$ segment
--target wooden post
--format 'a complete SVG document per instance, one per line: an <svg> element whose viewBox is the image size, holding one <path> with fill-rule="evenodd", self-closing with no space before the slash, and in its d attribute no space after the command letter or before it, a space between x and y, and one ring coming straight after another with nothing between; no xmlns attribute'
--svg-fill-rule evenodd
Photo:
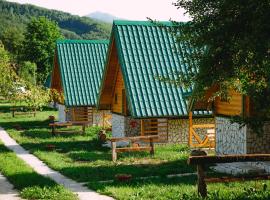
<svg viewBox="0 0 270 200"><path fill-rule="evenodd" d="M151 148L150 153L152 157L154 154L154 147L153 138L150 138L150 146Z"/></svg>
<svg viewBox="0 0 270 200"><path fill-rule="evenodd" d="M207 195L207 186L205 182L205 177L204 166L202 164L198 164L197 167L197 174L198 178L197 182L198 186L198 192L204 199ZM191 152L191 156L205 156L208 154L204 151L198 150L194 150Z"/></svg>
<svg viewBox="0 0 270 200"><path fill-rule="evenodd" d="M205 182L205 177L204 166L202 165L197 165L197 169L198 183L197 182L198 186L198 192L203 198L207 197L207 186Z"/></svg>
<svg viewBox="0 0 270 200"><path fill-rule="evenodd" d="M143 119L141 119L141 136L144 136L144 126Z"/></svg>
<svg viewBox="0 0 270 200"><path fill-rule="evenodd" d="M189 112L189 135L188 144L190 148L192 144L192 125L193 127L192 120L192 112Z"/></svg>
<svg viewBox="0 0 270 200"><path fill-rule="evenodd" d="M83 135L85 135L85 123L84 125L83 123L82 128Z"/></svg>
<svg viewBox="0 0 270 200"><path fill-rule="evenodd" d="M103 117L103 129L105 129L105 111L103 111L102 115L103 115L102 119Z"/></svg>
<svg viewBox="0 0 270 200"><path fill-rule="evenodd" d="M12 116L14 119L15 115L15 109L12 109Z"/></svg>
<svg viewBox="0 0 270 200"><path fill-rule="evenodd" d="M116 142L111 142L112 148L112 160L114 163L117 159L116 146Z"/></svg>
<svg viewBox="0 0 270 200"><path fill-rule="evenodd" d="M34 117L36 117L36 108L34 108Z"/></svg>

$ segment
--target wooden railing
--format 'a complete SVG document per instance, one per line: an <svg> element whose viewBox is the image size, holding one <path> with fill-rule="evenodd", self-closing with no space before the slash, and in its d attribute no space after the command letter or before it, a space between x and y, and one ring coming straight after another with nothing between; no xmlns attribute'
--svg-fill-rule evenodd
<svg viewBox="0 0 270 200"><path fill-rule="evenodd" d="M212 178L206 177L205 166L206 164L221 163L243 162L249 162L266 161L270 161L270 154L259 154L239 155L235 155L213 156L209 156L205 155L206 153L202 151L199 151L195 153L197 155L200 153L201 156L190 156L187 162L188 162L189 165L196 165L197 167L197 174L198 178L197 183L198 187L197 191L202 197L206 197L207 195L207 187L206 183L228 182L242 181L251 180L269 180L270 176L268 175L249 175L237 177L224 177Z"/></svg>
<svg viewBox="0 0 270 200"><path fill-rule="evenodd" d="M92 124L93 122L93 111L92 107L70 107L72 108L68 108L67 111L69 113L70 117L69 121L74 122L87 122L88 124Z"/></svg>
<svg viewBox="0 0 270 200"><path fill-rule="evenodd" d="M141 122L141 136L145 136L158 135L158 141L154 141L157 142L164 142L168 141L168 123L167 119L142 119Z"/></svg>
<svg viewBox="0 0 270 200"><path fill-rule="evenodd" d="M190 112L189 117L189 146L192 148L214 148L215 146L215 124L193 124L192 116L192 112ZM201 132L202 133L198 133L198 128Z"/></svg>

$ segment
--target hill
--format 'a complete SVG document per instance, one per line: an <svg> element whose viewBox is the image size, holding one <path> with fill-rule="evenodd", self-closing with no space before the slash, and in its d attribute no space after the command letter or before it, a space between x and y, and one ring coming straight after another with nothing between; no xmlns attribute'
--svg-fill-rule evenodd
<svg viewBox="0 0 270 200"><path fill-rule="evenodd" d="M97 11L97 12L90 13L90 14L86 16L103 22L112 23L113 21L114 20L121 19L117 17L107 13Z"/></svg>
<svg viewBox="0 0 270 200"><path fill-rule="evenodd" d="M109 38L111 27L110 23L106 23L87 17L81 17L64 12L60 11L47 9L28 4L22 4L4 1L5 0L0 0L0 37L4 30L8 28L12 28L16 27L17 31L24 31L27 23L34 17L44 16L51 20L56 21L61 29L62 34L68 39L105 39Z"/></svg>

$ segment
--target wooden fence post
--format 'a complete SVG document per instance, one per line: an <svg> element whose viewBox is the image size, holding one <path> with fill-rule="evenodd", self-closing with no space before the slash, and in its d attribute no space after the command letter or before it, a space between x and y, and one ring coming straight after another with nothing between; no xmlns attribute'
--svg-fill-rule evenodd
<svg viewBox="0 0 270 200"><path fill-rule="evenodd" d="M111 142L112 146L112 160L114 163L117 159L116 146L116 142Z"/></svg>
<svg viewBox="0 0 270 200"><path fill-rule="evenodd" d="M197 182L198 186L198 192L204 199L207 195L207 186L205 182L205 177L204 166L202 165L197 165L197 169L198 183Z"/></svg>
<svg viewBox="0 0 270 200"><path fill-rule="evenodd" d="M150 153L152 157L154 154L154 145L153 140L154 139L150 138L150 146L151 148Z"/></svg>

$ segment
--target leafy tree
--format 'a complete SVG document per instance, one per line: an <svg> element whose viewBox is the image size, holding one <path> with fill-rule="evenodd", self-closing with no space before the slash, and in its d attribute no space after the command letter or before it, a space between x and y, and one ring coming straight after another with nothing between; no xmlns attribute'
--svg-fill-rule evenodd
<svg viewBox="0 0 270 200"><path fill-rule="evenodd" d="M37 18L33 18L31 22L27 26L27 30L25 34L25 39L23 48L24 50L24 59L33 62L37 64L37 80L39 84L43 84L50 72L53 64L53 60L56 40L62 37L58 27L56 23L47 19L44 17Z"/></svg>
<svg viewBox="0 0 270 200"><path fill-rule="evenodd" d="M19 68L18 71L18 76L29 84L36 85L36 71L37 67L35 63L32 63L28 61L25 61L21 63Z"/></svg>
<svg viewBox="0 0 270 200"><path fill-rule="evenodd" d="M25 91L17 90L16 94L14 95L13 100L15 105L27 105L27 107L32 109L35 110L39 110L41 109L49 103L50 99L50 95L49 90L45 89L42 87L41 86L29 85L27 89Z"/></svg>
<svg viewBox="0 0 270 200"><path fill-rule="evenodd" d="M1 74L0 83L0 96L5 97L9 97L15 89L16 76L15 72L12 67L10 62L10 58L8 52L4 49L4 45L3 45L0 40L0 70Z"/></svg>
<svg viewBox="0 0 270 200"><path fill-rule="evenodd" d="M10 53L16 57L18 56L21 50L22 45L24 38L24 36L21 29L19 29L16 27L8 27L6 28L5 28L1 36L1 39L5 47Z"/></svg>
<svg viewBox="0 0 270 200"><path fill-rule="evenodd" d="M257 112L256 120L262 121L265 117L269 117L270 113L270 36L270 25L269 21L270 17L270 5L269 0L262 0L258 1L250 0L179 0L174 4L178 7L184 8L191 17L192 21L177 28L176 32L182 32L178 37L178 41L187 41L193 46L194 50L187 55L196 62L193 63L197 66L198 73L194 73L193 69L189 69L190 73L178 82L190 85L194 83L196 87L193 95L198 98L202 96L206 90L216 84L219 84L219 90L215 95L226 95L229 88L235 89L243 94L251 97Z"/></svg>

